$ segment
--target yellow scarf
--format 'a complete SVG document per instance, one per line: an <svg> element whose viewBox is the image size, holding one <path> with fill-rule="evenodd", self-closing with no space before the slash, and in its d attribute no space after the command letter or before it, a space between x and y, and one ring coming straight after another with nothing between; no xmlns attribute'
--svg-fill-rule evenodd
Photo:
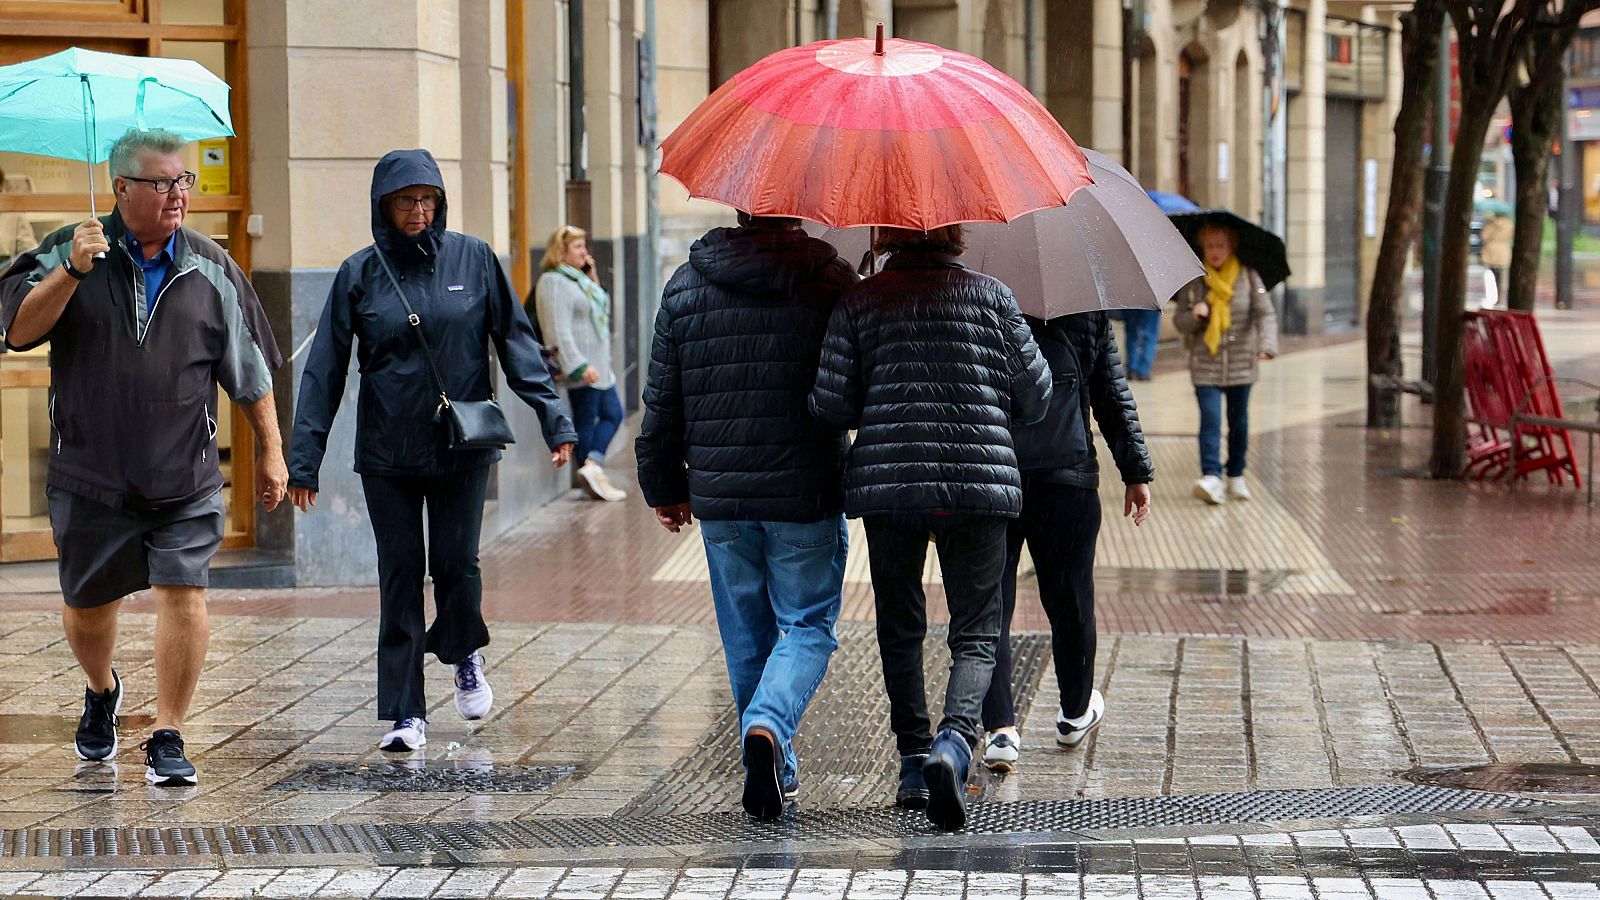
<svg viewBox="0 0 1600 900"><path fill-rule="evenodd" d="M1207 288L1207 302L1211 311L1207 328L1204 337L1204 342L1210 354L1214 356L1218 353L1224 336L1231 326L1231 302L1234 292L1234 286L1241 271L1241 264L1237 256L1232 256L1219 270L1205 263L1205 284Z"/></svg>

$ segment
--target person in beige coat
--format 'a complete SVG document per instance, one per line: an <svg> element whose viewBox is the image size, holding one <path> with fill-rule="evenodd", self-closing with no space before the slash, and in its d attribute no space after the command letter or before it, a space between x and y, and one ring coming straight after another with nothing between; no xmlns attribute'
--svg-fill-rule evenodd
<svg viewBox="0 0 1600 900"><path fill-rule="evenodd" d="M1189 349L1190 371L1200 412L1199 451L1202 476L1193 487L1194 496L1215 506L1228 499L1247 500L1250 494L1244 478L1248 445L1248 407L1251 390L1259 375L1259 362L1276 356L1278 337L1275 309L1259 275L1237 259L1237 233L1223 225L1206 225L1198 234L1206 276L1183 289L1174 300L1174 323ZM1220 452L1224 400L1228 424L1228 459L1224 469Z"/></svg>
<svg viewBox="0 0 1600 900"><path fill-rule="evenodd" d="M1514 225L1510 217L1499 215L1492 215L1484 223L1481 229L1482 246L1480 252L1481 263L1491 271L1497 293L1504 294L1506 287L1505 277L1507 268L1511 262Z"/></svg>

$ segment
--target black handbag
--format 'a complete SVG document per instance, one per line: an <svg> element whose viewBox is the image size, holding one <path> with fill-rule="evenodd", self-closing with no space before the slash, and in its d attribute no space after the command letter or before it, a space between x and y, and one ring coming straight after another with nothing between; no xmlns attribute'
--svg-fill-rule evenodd
<svg viewBox="0 0 1600 900"><path fill-rule="evenodd" d="M448 397L440 371L422 326L421 320L412 307L396 275L381 249L375 247L375 252L407 312L407 320L414 330L439 393L440 402L435 412L435 419L445 431L450 450L471 450L502 449L516 441L504 412L491 393L489 399L476 401L452 400Z"/></svg>

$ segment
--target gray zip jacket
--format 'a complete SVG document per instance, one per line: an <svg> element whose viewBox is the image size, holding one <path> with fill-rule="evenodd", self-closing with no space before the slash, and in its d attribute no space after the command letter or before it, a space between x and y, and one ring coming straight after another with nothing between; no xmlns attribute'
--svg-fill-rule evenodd
<svg viewBox="0 0 1600 900"><path fill-rule="evenodd" d="M561 374L569 386L590 386L601 390L613 387L616 382L612 358L610 335L601 335L596 328L589 299L581 286L560 272L552 270L542 274L536 284L535 299L540 326L546 340L556 346ZM581 377L586 367L597 370L599 379L594 385L586 385Z"/></svg>
<svg viewBox="0 0 1600 900"><path fill-rule="evenodd" d="M146 303L144 276L126 248L126 230L118 212L102 219L112 251L79 284L55 326L43 339L21 347L6 339L8 349L25 350L49 341L51 440L48 485L112 506L139 510L181 504L211 495L222 487L216 444L219 385L236 403L254 403L271 392L273 371L283 362L258 298L242 272L221 247L201 233L183 227L176 236L172 266L153 307ZM39 247L18 257L0 279L0 323L8 330L27 294L70 255L73 225L50 234Z"/></svg>

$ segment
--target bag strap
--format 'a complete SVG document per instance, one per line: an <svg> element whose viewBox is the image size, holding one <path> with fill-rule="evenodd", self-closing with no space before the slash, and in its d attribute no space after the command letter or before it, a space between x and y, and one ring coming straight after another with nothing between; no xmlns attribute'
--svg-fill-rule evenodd
<svg viewBox="0 0 1600 900"><path fill-rule="evenodd" d="M374 251L407 313L407 321L411 325L424 352L425 358L438 390L442 408L450 408L450 402L447 396L444 383L433 352L422 327L421 320L409 302L405 291L382 249L374 245Z"/></svg>

